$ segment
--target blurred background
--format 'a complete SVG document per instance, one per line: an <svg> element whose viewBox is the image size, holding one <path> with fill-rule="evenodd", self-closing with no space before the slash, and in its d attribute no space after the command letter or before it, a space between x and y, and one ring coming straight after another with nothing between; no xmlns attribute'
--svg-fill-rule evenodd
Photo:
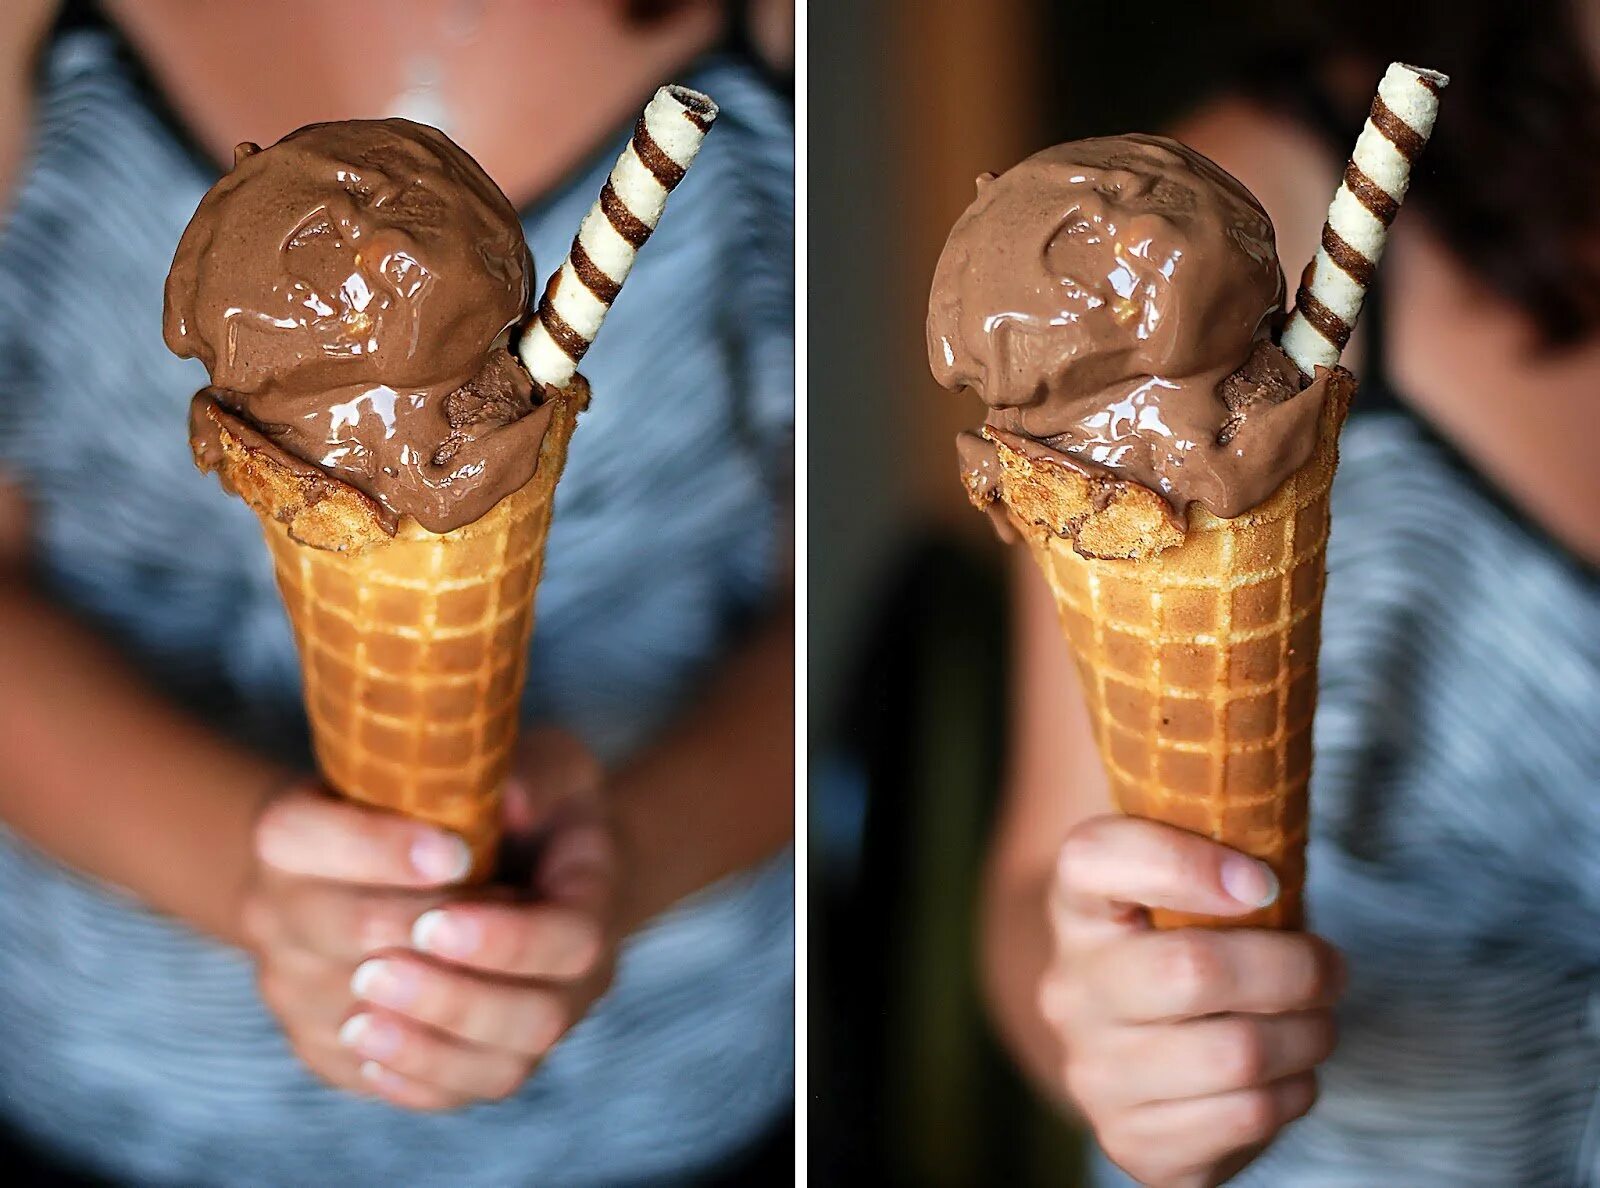
<svg viewBox="0 0 1600 1188"><path fill-rule="evenodd" d="M811 808L812 817L811 1158L820 1182L932 1185L1080 1183L1081 1144L1070 1126L1034 1099L992 1037L978 995L973 929L982 855L997 788L1003 736L1007 629L1003 552L957 483L953 435L981 419L977 400L938 389L928 374L923 335L929 277L950 226L971 199L973 179L1060 140L1162 127L1263 59L1313 35L1319 5L1151 0L1125 5L1036 0L833 0L811 6L810 140L831 150L810 154L810 342L828 345L811 360L809 456Z"/></svg>

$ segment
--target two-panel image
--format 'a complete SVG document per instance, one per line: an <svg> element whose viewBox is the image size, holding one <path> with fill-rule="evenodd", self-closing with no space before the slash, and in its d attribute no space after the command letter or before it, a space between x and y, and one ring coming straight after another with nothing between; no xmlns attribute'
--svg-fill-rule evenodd
<svg viewBox="0 0 1600 1188"><path fill-rule="evenodd" d="M6 0L0 7L0 1181L49 1188L731 1188L766 1185L1532 1188L1600 1186L1600 360L1600 0L1152 0L1124 7L1071 0Z"/></svg>

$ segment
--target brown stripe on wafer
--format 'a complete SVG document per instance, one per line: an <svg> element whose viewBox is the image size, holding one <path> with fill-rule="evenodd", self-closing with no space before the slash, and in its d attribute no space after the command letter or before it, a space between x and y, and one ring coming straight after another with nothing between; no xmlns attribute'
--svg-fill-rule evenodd
<svg viewBox="0 0 1600 1188"><path fill-rule="evenodd" d="M599 204L607 219L619 235L635 249L641 248L650 237L652 229L634 215L616 193L609 177L600 193Z"/></svg>
<svg viewBox="0 0 1600 1188"><path fill-rule="evenodd" d="M552 304L545 302L540 305L536 315L552 339L574 363L581 361L590 344L561 317Z"/></svg>
<svg viewBox="0 0 1600 1188"><path fill-rule="evenodd" d="M1330 224L1325 223L1322 231L1321 246L1334 263L1364 289L1370 287L1375 274L1375 265L1367 256L1352 246L1339 235Z"/></svg>
<svg viewBox="0 0 1600 1188"><path fill-rule="evenodd" d="M648 131L645 120L642 115L636 125L632 142L635 153L664 189L670 192L680 183L685 173L684 168L671 158L655 141Z"/></svg>
<svg viewBox="0 0 1600 1188"><path fill-rule="evenodd" d="M606 305L613 304L622 286L597 266L588 255L580 239L575 239L571 248L568 259L574 273L596 298Z"/></svg>
<svg viewBox="0 0 1600 1188"><path fill-rule="evenodd" d="M539 306L544 306L553 303L560 284L561 270L559 267L550 274L543 292Z"/></svg>
<svg viewBox="0 0 1600 1188"><path fill-rule="evenodd" d="M1380 95L1375 97L1369 115L1370 122L1383 136L1391 142L1408 163L1414 163L1424 149L1427 140L1391 110Z"/></svg>
<svg viewBox="0 0 1600 1188"><path fill-rule="evenodd" d="M682 86L672 85L667 88L670 95L686 109L683 114L690 122L703 131L709 129L718 112L716 105L710 102L709 98Z"/></svg>
<svg viewBox="0 0 1600 1188"><path fill-rule="evenodd" d="M1351 334L1351 327L1341 318L1315 297L1305 286L1296 293L1295 311L1314 329L1342 352Z"/></svg>
<svg viewBox="0 0 1600 1188"><path fill-rule="evenodd" d="M1386 227L1391 224L1399 209L1399 203L1375 182L1352 160L1346 167L1343 177L1343 184L1363 206Z"/></svg>

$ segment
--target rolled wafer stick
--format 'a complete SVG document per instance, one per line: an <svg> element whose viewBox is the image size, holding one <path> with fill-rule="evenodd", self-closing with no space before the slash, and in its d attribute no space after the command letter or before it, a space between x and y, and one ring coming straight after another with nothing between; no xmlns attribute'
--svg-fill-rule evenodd
<svg viewBox="0 0 1600 1188"><path fill-rule="evenodd" d="M646 107L594 205L582 223L566 260L552 275L541 300L519 343L519 356L533 379L559 389L571 379L632 267L638 251L656 228L667 200L697 156L705 136L720 110L707 95L675 85L662 87Z"/></svg>
<svg viewBox="0 0 1600 1188"><path fill-rule="evenodd" d="M1311 378L1317 365L1331 366L1337 363L1354 327L1386 242L1389 228L1408 189L1412 168L1433 130L1441 92L1450 80L1440 72L1393 62L1382 79L1368 117L1326 216L1318 251L1305 272L1281 337L1281 347L1304 375Z"/></svg>

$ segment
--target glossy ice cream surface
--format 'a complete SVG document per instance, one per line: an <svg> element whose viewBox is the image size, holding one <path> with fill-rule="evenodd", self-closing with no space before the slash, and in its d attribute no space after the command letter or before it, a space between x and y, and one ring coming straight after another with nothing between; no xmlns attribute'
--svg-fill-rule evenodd
<svg viewBox="0 0 1600 1188"><path fill-rule="evenodd" d="M286 464L356 487L393 517L410 516L432 532L445 532L474 521L532 477L548 418L538 390L509 349L510 336L527 311L533 267L515 210L484 171L442 132L402 119L311 124L267 148L239 145L235 166L204 197L178 247L166 288L164 335L173 352L203 360L213 384L197 396L190 426L201 465L214 455L218 421L253 442L282 452Z"/></svg>
<svg viewBox="0 0 1600 1188"><path fill-rule="evenodd" d="M1000 176L980 178L977 198L954 226L935 272L927 328L930 364L937 381L952 389L970 385L989 406L988 431L1016 449L1100 476L1136 483L1160 494L1179 518L1194 500L1218 516L1233 517L1264 501L1313 452L1325 380L1308 385L1271 339L1281 320L1285 289L1269 217L1241 184L1203 156L1168 138L1133 135L1077 141L1044 150ZM958 452L969 489L994 482L993 443L965 433Z"/></svg>

